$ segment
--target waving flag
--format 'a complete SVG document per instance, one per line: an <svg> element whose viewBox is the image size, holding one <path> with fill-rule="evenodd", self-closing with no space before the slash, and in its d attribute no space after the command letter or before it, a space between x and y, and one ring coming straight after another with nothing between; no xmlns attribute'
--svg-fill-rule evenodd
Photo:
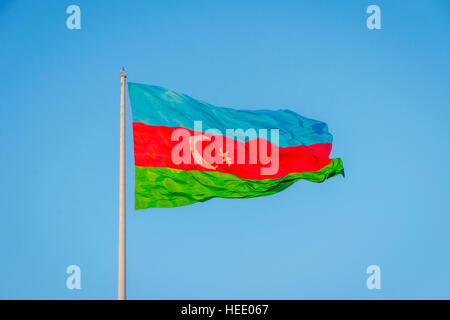
<svg viewBox="0 0 450 320"><path fill-rule="evenodd" d="M316 182L322 182L328 178L343 173L343 164L339 158L329 159L332 146L332 136L328 131L326 123L306 118L288 110L240 110L215 106L166 89L162 87L133 83L128 83L129 93L132 110L135 164L135 209L142 209L154 207L173 207L186 205L216 197L229 198L246 198L270 195L285 189L300 179Z"/></svg>

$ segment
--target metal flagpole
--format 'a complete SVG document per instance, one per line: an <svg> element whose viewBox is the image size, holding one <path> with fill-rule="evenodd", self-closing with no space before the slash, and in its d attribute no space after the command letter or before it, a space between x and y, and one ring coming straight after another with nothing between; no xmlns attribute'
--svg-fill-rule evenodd
<svg viewBox="0 0 450 320"><path fill-rule="evenodd" d="M121 83L121 90L120 135L120 172L119 195L119 256L118 263L119 261L118 272L118 300L126 300L126 273L125 266L126 268L125 259L125 209L125 89L126 73L124 68L122 68L120 73Z"/></svg>

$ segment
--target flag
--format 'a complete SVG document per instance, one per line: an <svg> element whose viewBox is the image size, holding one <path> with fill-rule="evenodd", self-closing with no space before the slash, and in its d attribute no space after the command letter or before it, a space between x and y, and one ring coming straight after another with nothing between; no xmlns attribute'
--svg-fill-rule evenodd
<svg viewBox="0 0 450 320"><path fill-rule="evenodd" d="M300 179L316 182L321 182L336 175L344 173L341 158L329 159L332 146L332 138L326 123L304 117L289 110L246 110L218 107L161 87L128 82L130 102L132 110L135 169L135 210L156 207L177 207L208 200L214 197L231 198L249 198L273 194L285 189Z"/></svg>

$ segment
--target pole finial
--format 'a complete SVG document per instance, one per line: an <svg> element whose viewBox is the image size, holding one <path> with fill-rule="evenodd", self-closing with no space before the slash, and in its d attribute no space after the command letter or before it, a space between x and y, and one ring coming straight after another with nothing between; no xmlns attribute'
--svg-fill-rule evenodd
<svg viewBox="0 0 450 320"><path fill-rule="evenodd" d="M127 75L126 71L124 67L122 67L120 71L120 77L127 77Z"/></svg>

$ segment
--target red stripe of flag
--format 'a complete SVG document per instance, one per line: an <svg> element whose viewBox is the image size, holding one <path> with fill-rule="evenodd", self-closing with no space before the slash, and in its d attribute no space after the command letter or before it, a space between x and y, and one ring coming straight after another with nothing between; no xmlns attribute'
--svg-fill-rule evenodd
<svg viewBox="0 0 450 320"><path fill-rule="evenodd" d="M279 157L278 171L274 174L270 175L261 175L261 168L271 166L268 164L263 164L257 156L257 164L248 164L250 146L253 141L244 143L234 140L236 150L245 151L246 164L236 164L236 157L233 164L229 165L225 163L221 164L213 163L216 169L208 169L194 162L192 155L190 155L190 164L183 163L179 164L175 164L171 158L172 150L180 141L171 141L171 137L174 130L181 129L178 127L153 126L141 123L133 122L135 165L143 167L166 167L175 169L186 170L216 171L235 175L241 178L258 180L280 178L290 173L297 172L307 172L318 171L330 163L329 155L332 147L332 143L323 143L306 146L302 145L294 147L281 147L274 145L272 146L278 149ZM227 152L226 145L226 141L234 139L204 133L205 136L224 139L223 146L223 153ZM267 150L271 150L272 144L266 140L258 138L256 142L266 144ZM207 147L210 141L203 141L203 150ZM194 136L194 131L183 128L192 136ZM197 143L197 148L200 148L201 143Z"/></svg>

